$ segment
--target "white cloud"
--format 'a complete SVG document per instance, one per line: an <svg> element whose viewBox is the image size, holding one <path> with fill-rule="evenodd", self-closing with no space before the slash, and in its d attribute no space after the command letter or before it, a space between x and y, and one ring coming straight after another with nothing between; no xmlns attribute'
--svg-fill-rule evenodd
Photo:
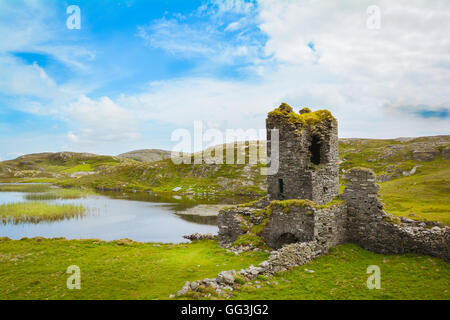
<svg viewBox="0 0 450 320"><path fill-rule="evenodd" d="M68 137L71 142L84 145L106 142L117 142L134 140L140 136L137 130L137 121L131 113L117 104L107 97L103 97L96 101L82 95L78 100L63 108L65 117L67 117L67 120L75 122L78 127L75 133L72 131L68 132Z"/></svg>
<svg viewBox="0 0 450 320"><path fill-rule="evenodd" d="M450 42L446 41L447 32L450 28L450 3L446 1L341 1L338 6L332 1L268 1L262 0L260 4L261 29L267 34L269 39L265 47L266 53L273 55L278 62L291 65L302 65L316 63L326 68L332 76L337 77L339 90L351 100L361 103L360 108L379 113L384 106L400 106L415 104L439 105L450 101L450 91L446 89L450 82ZM369 5L378 5L381 10L381 30L369 30L366 25L367 16L366 10ZM314 43L315 53L308 47L308 43Z"/></svg>
<svg viewBox="0 0 450 320"><path fill-rule="evenodd" d="M0 55L0 66L2 71L0 74L0 92L6 93L12 95L24 95L42 98L48 98L52 96L52 92L57 89L57 85L40 66L35 63L31 65L22 64L18 60L12 57Z"/></svg>
<svg viewBox="0 0 450 320"><path fill-rule="evenodd" d="M148 45L155 48L161 48L173 54L182 53L186 56L197 55L205 55L212 54L219 48L214 48L220 43L214 42L213 36L214 30L201 30L195 29L186 24L181 24L178 20L174 19L168 20L163 18L147 27L139 27L139 36L146 40Z"/></svg>
<svg viewBox="0 0 450 320"><path fill-rule="evenodd" d="M260 56L262 47L256 36L259 32L255 27L256 6L251 2L235 0L216 1L207 2L197 10L195 14L184 16L175 13L171 19L166 17L153 21L148 25L138 27L138 36L144 39L146 44L150 47L164 50L170 53L175 57L183 59L199 57L203 59L203 65L210 64L214 65L244 63L251 62Z"/></svg>

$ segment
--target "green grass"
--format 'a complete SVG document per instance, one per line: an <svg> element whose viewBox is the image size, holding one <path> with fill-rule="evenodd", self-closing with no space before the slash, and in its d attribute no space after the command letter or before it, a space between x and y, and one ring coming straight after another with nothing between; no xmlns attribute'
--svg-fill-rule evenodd
<svg viewBox="0 0 450 320"><path fill-rule="evenodd" d="M385 204L385 210L390 213L399 216L403 216L414 219L423 219L435 221L440 221L447 225L450 225L450 170L449 161L437 160L430 163L424 164L423 167L418 168L415 175L387 182L381 184L380 194ZM408 216L411 214L415 216Z"/></svg>
<svg viewBox="0 0 450 320"><path fill-rule="evenodd" d="M55 189L51 191L43 193L34 193L26 194L25 197L26 200L36 201L37 200L47 200L68 199L77 199L84 198L91 194L94 194L94 192L89 190L75 189Z"/></svg>
<svg viewBox="0 0 450 320"><path fill-rule="evenodd" d="M62 171L62 172L67 173L82 172L86 172L93 171L94 167L90 164L89 163L87 164L80 164L70 168L63 170Z"/></svg>
<svg viewBox="0 0 450 320"><path fill-rule="evenodd" d="M238 270L253 264L257 264L267 258L267 253L252 252L237 256L218 247L217 241L202 241L189 244L169 245L165 244L157 245L123 241L113 242L104 242L96 240L69 241L63 240L46 240L38 241L30 239L20 241L0 240L0 299L169 299L169 294L174 294L181 289L186 281L193 281L207 277L214 278L222 270L234 269ZM66 271L70 265L78 265L81 270L81 290L67 290L66 283L69 276Z"/></svg>
<svg viewBox="0 0 450 320"><path fill-rule="evenodd" d="M404 255L384 255L372 253L352 244L348 244L332 249L329 255L321 257L306 265L297 267L292 270L278 274L267 284L264 280L257 284L252 280L252 285L246 284L239 291L234 290L233 299L273 299L277 300L330 299L429 299L450 299L450 264L440 259L410 254ZM369 265L376 265L380 267L381 275L381 289L369 290L366 285L369 275L366 271ZM313 270L313 274L304 269ZM263 286L256 289L256 284Z"/></svg>
<svg viewBox="0 0 450 320"><path fill-rule="evenodd" d="M28 222L37 223L47 221L56 221L66 219L79 217L84 215L85 211L84 207L80 205L58 204L51 204L43 202L31 201L33 202L15 203L4 204L0 205L0 220L4 223L21 223Z"/></svg>
<svg viewBox="0 0 450 320"><path fill-rule="evenodd" d="M179 245L142 243L126 241L103 242L99 240L72 240L25 239L18 241L0 240L0 299L167 299L181 289L185 282L214 277L222 270L240 269L257 264L268 257L266 253L250 252L237 256L218 247L217 241L203 241ZM270 279L258 278L261 288L257 289L255 281L234 291L232 299L446 299L450 299L450 264L439 259L416 255L384 255L372 253L352 244L346 244L331 250L330 254L319 258L308 264L277 275ZM65 285L69 275L65 272L70 265L78 265L81 270L81 290L68 290ZM381 270L381 290L369 290L366 286L368 276L366 272L368 265L378 265ZM313 274L303 269L315 270Z"/></svg>

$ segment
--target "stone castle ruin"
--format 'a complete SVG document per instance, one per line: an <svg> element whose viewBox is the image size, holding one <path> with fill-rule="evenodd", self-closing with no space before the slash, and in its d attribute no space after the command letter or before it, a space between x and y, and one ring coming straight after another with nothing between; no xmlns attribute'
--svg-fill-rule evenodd
<svg viewBox="0 0 450 320"><path fill-rule="evenodd" d="M339 194L338 138L337 121L329 111L323 110L312 112L308 109L303 109L297 114L288 104L283 104L269 114L267 119L268 155L271 156L271 129L279 129L279 169L277 173L268 177L268 196L254 202L221 210L219 214L219 245L237 253L267 246L273 249L269 259L256 266L252 266L238 271L232 270L220 272L215 279L205 279L187 283L177 294L184 295L190 293L199 297L205 295L208 289L212 289L219 295L229 296L237 278L247 282L261 275L269 276L296 266L305 264L319 256L327 253L330 248L348 242L356 243L365 249L384 254L415 253L428 255L450 260L450 228L439 223L399 218L386 213L378 197L378 187L374 172L364 168L354 168L345 174L348 180L343 194ZM201 240L204 235L198 235Z"/></svg>
<svg viewBox="0 0 450 320"><path fill-rule="evenodd" d="M303 252L296 252L302 259L307 261L321 254L325 254L330 247L349 242L355 243L366 249L379 253L412 253L425 254L450 260L450 237L449 228L438 223L399 218L386 213L378 197L378 187L374 172L364 168L354 168L347 173L348 182L343 194L339 194L338 126L336 120L328 110L312 112L306 108L297 113L286 103L269 113L267 120L268 144L268 156L271 152L270 130L279 129L279 169L277 173L268 177L268 196L255 202L222 210L219 214L219 242L222 247L259 246L264 244L276 250L293 243L309 247L308 257L301 257Z"/></svg>

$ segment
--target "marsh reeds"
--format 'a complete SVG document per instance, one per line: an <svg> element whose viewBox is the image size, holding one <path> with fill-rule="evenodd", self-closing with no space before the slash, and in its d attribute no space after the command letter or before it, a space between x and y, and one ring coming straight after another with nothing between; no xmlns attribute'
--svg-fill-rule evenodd
<svg viewBox="0 0 450 320"><path fill-rule="evenodd" d="M35 193L40 193L47 192L51 190L52 190L52 186L49 184L27 184L23 183L25 184L0 184L0 192L14 192Z"/></svg>
<svg viewBox="0 0 450 320"><path fill-rule="evenodd" d="M25 195L24 198L27 200L33 201L52 200L65 199L65 200L85 198L92 192L84 190L76 189L52 189L51 191L42 193L30 193Z"/></svg>
<svg viewBox="0 0 450 320"><path fill-rule="evenodd" d="M23 223L29 223L52 222L68 219L81 217L85 215L86 210L82 205L64 204L51 204L43 202L31 201L32 202L9 203L0 205L0 221L5 224L12 223L16 224Z"/></svg>

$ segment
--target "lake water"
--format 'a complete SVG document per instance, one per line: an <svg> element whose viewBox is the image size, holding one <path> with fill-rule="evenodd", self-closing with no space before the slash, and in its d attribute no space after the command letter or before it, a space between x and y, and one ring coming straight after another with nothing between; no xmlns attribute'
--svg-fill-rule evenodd
<svg viewBox="0 0 450 320"><path fill-rule="evenodd" d="M38 236L46 238L63 237L70 239L99 239L108 241L128 238L136 241L170 243L190 242L181 236L196 233L217 233L217 217L213 215L225 204L246 202L249 198L234 198L230 199L195 196L166 196L144 193L131 194L119 193L105 193L97 195L91 195L85 198L72 200L54 200L45 202L53 203L82 204L88 211L85 217L52 222L12 224L0 224L0 237L8 237L16 240L26 237L30 238ZM0 192L0 204L26 201L22 192ZM198 212L199 214L190 214L190 212ZM196 211L196 207L202 209Z"/></svg>

